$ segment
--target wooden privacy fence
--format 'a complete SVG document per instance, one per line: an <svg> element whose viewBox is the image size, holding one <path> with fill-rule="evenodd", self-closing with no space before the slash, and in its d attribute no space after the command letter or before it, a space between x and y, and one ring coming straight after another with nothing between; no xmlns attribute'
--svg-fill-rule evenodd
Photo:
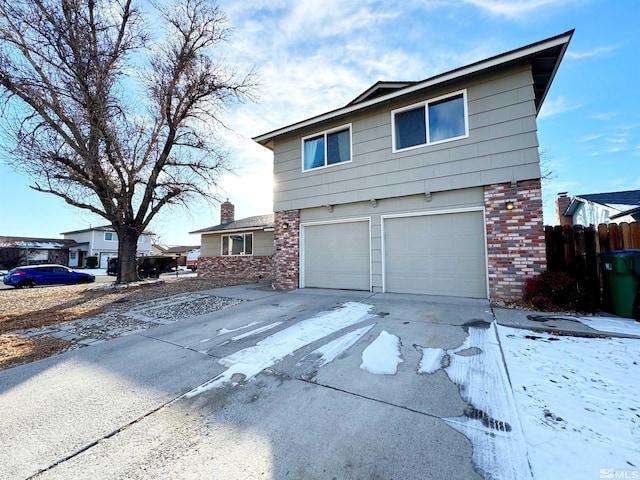
<svg viewBox="0 0 640 480"><path fill-rule="evenodd" d="M585 227L580 225L568 226L545 226L545 233L547 267L549 271L565 272L569 274L577 281L580 286L589 292L599 296L602 283L598 254L604 252L626 249L640 249L640 222L628 223L624 222L619 224L601 224L596 227L592 225Z"/></svg>

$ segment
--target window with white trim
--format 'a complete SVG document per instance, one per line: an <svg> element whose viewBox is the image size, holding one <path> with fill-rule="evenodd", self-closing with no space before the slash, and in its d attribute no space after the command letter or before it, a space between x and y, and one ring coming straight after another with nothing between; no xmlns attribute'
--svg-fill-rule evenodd
<svg viewBox="0 0 640 480"><path fill-rule="evenodd" d="M468 137L466 90L454 94L436 98L431 100L392 111L392 122L393 150L397 151Z"/></svg>
<svg viewBox="0 0 640 480"><path fill-rule="evenodd" d="M238 234L222 235L222 256L228 256L251 255L253 254L252 248L253 244L253 233L248 233L244 234Z"/></svg>
<svg viewBox="0 0 640 480"><path fill-rule="evenodd" d="M118 241L118 238L116 233L114 232L104 232L104 240L107 241Z"/></svg>
<svg viewBox="0 0 640 480"><path fill-rule="evenodd" d="M346 125L314 135L306 137L302 139L302 155L303 171L306 171L351 161L351 125Z"/></svg>

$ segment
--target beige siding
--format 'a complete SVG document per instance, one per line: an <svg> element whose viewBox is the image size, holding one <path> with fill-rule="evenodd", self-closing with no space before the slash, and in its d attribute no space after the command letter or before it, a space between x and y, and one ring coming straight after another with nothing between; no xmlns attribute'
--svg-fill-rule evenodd
<svg viewBox="0 0 640 480"><path fill-rule="evenodd" d="M314 208L301 210L300 219L302 225L323 222L332 222L357 218L366 218L370 220L371 236L371 279L373 291L378 292L382 291L383 285L382 230L382 217L386 215L448 211L469 208L482 208L484 201L483 188L471 188L437 193L432 194L431 201L427 201L424 195L415 195L399 198L391 198L379 201L375 208L369 201L334 206L332 213L325 207Z"/></svg>
<svg viewBox="0 0 640 480"><path fill-rule="evenodd" d="M253 233L253 256L259 256L272 255L274 252L274 238L273 231L256 231L243 233ZM225 234L229 234L229 232L219 232L221 233L209 234L201 234L201 256L206 257L212 257L221 256L221 237Z"/></svg>
<svg viewBox="0 0 640 480"><path fill-rule="evenodd" d="M528 67L515 67L509 72L476 80L472 83L452 85L445 90L432 91L429 95L416 96L381 107L372 108L365 116L359 114L312 129L304 129L289 137L279 139L274 146L275 211L309 208L327 204L337 204L456 189L535 178L540 176L534 102L531 73ZM463 89L467 89L469 137L397 153L392 153L391 110ZM301 164L301 137L346 123L352 123L352 162L302 173Z"/></svg>

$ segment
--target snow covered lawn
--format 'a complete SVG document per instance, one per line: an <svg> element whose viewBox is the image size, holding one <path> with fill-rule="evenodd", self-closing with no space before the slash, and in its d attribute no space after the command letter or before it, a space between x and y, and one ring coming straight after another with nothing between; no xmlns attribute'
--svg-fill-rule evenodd
<svg viewBox="0 0 640 480"><path fill-rule="evenodd" d="M538 333L527 330L498 326L498 332L513 390L515 401L526 443L534 479L565 478L640 478L640 339L616 338L587 338ZM600 330L636 334L639 326L630 319L585 319L584 323Z"/></svg>

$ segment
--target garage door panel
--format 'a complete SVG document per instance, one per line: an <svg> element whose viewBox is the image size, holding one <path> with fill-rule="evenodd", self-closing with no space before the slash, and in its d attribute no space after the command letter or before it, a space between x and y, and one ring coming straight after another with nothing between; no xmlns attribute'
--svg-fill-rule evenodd
<svg viewBox="0 0 640 480"><path fill-rule="evenodd" d="M369 225L368 221L360 221L329 224L304 226L304 287L370 290L370 256Z"/></svg>
<svg viewBox="0 0 640 480"><path fill-rule="evenodd" d="M458 213L392 218L384 219L385 271L385 281L386 291L391 292L461 296L466 297L486 298L486 264L484 230L484 220L482 212L462 212Z"/></svg>

